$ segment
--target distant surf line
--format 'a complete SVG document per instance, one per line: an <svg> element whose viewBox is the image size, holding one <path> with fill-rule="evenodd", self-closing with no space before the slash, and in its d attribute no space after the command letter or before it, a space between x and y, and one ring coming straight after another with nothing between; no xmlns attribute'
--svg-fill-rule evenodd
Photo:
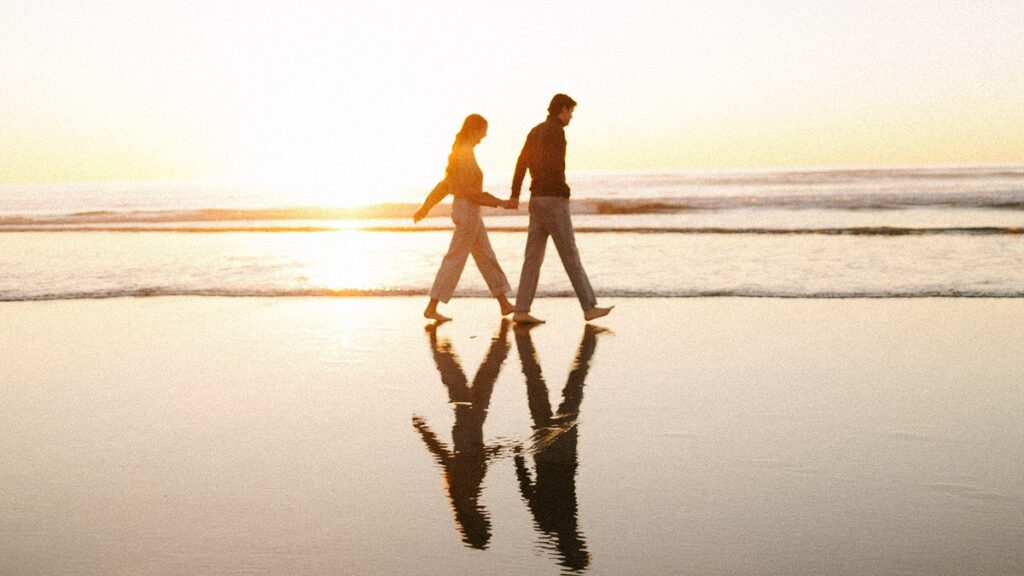
<svg viewBox="0 0 1024 576"><path fill-rule="evenodd" d="M973 236L1024 235L1024 227L1005 227L989 226L967 227L901 227L879 226L785 228L725 227L687 227L587 226L576 226L576 234L667 234L690 235L778 235L873 236L914 236L959 235ZM409 233L448 232L452 230L452 226L375 226L353 227L309 226L161 226L49 225L30 225L0 226L0 233L172 233L195 234L244 233L320 233L343 232L388 233ZM527 226L491 226L487 229L491 233L527 233Z"/></svg>
<svg viewBox="0 0 1024 576"><path fill-rule="evenodd" d="M718 196L679 195L639 198L573 198L571 213L580 215L629 216L677 214L739 210L774 210L885 211L928 208L947 209L1024 210L1024 189L1010 189L980 193L860 193L728 195ZM394 219L410 219L418 204L390 202L347 208L307 206L268 208L203 208L77 211L66 213L5 213L0 207L0 226L151 224L233 222L311 221L319 222ZM524 202L516 214L495 208L484 210L487 216L525 216L528 211L528 202ZM437 217L447 217L450 213L450 204L441 204L434 210Z"/></svg>
<svg viewBox="0 0 1024 576"><path fill-rule="evenodd" d="M429 288L345 289L311 288L279 289L249 289L150 287L100 290L13 294L0 292L0 302L70 301L75 300L96 300L122 298L185 297L258 298L367 298L422 297L429 294ZM603 290L601 295L611 298L651 299L656 298L756 298L779 299L903 299L928 298L1024 298L1024 290L988 291L948 289L855 291L819 291L795 292L749 289L679 290ZM537 296L552 298L572 298L572 291L540 291ZM487 292L470 290L460 294L464 297L477 298L491 298Z"/></svg>

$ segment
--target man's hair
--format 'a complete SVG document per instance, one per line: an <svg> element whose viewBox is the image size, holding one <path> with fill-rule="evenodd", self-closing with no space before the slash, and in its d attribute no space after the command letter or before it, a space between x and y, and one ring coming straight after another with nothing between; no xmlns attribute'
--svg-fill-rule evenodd
<svg viewBox="0 0 1024 576"><path fill-rule="evenodd" d="M560 113L562 109L567 107L571 109L577 105L577 102L567 95L559 93L553 97L548 107L548 111L549 115L556 115Z"/></svg>

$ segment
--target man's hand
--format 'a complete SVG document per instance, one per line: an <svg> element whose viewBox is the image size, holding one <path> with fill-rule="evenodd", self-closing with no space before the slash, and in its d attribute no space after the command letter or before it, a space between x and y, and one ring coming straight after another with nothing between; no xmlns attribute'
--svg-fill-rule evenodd
<svg viewBox="0 0 1024 576"><path fill-rule="evenodd" d="M505 208L511 210L516 210L519 205L519 201L518 197L511 197L505 204Z"/></svg>

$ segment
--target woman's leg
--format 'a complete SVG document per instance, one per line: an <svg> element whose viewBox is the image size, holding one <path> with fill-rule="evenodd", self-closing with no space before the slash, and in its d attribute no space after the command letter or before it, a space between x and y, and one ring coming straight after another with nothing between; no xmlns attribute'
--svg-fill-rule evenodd
<svg viewBox="0 0 1024 576"><path fill-rule="evenodd" d="M503 316L513 312L514 308L507 298L507 294L511 288L489 241L487 230L482 221L471 249L471 253L477 266L485 280L491 293L498 300Z"/></svg>
<svg viewBox="0 0 1024 576"><path fill-rule="evenodd" d="M460 278L482 222L478 219L468 218L463 218L460 210L461 206L453 206L453 220L455 224L455 228L449 248L439 268L430 292L430 302L424 313L426 317L439 320L451 319L436 312L437 302L448 302L452 296Z"/></svg>

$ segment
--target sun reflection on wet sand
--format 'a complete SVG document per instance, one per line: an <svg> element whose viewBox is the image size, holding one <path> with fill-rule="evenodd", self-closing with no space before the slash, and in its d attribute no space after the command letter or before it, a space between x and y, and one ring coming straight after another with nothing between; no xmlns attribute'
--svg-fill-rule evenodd
<svg viewBox="0 0 1024 576"><path fill-rule="evenodd" d="M549 324L526 331L501 324L489 299L459 299L457 320L424 333L421 298L170 298L4 304L0 335L0 453L4 453L0 573L107 575L146 567L171 576L201 573L449 574L811 574L828 573L840 564L857 573L935 575L955 564L968 573L1019 573L1022 526L1018 351L1022 345L1020 300L829 301L714 299L624 299L617 302L613 338L582 328L574 299L543 299L537 305Z"/></svg>

